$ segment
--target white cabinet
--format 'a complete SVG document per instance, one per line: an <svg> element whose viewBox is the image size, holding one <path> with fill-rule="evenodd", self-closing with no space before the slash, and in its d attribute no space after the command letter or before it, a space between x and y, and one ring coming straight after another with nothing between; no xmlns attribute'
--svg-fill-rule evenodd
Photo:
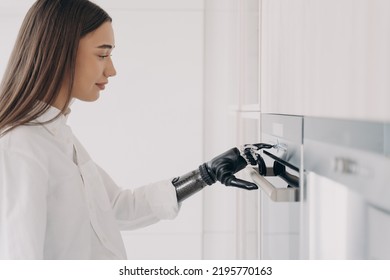
<svg viewBox="0 0 390 280"><path fill-rule="evenodd" d="M239 80L239 84L238 89L240 97L240 110L249 111L247 110L256 111L260 111L259 70L260 70L259 63L259 44L260 40L259 25L259 15L260 5L259 0L246 0L244 1L240 1L238 23L239 30L238 43L238 68L237 68Z"/></svg>
<svg viewBox="0 0 390 280"><path fill-rule="evenodd" d="M262 0L260 28L261 28L260 64L261 108L262 113L274 113L303 115L304 106L303 99L305 75L304 68L304 56L306 55L304 45L304 16L303 1L267 0Z"/></svg>
<svg viewBox="0 0 390 280"><path fill-rule="evenodd" d="M388 78L390 74L390 2L378 0L348 0L334 1L305 1L303 8L306 8L305 21L306 32L304 65L306 65L305 82L306 86L303 97L305 101L305 115L345 118L379 120L390 120L390 114L388 108L390 101L390 83Z"/></svg>
<svg viewBox="0 0 390 280"><path fill-rule="evenodd" d="M258 16L259 0L235 0L231 1L219 0L206 0L205 5L205 37L204 100L204 155L206 160L234 146L244 143L259 142L260 122L258 80ZM215 184L215 186L206 189L204 193L204 249L203 258L208 259L253 259L258 258L258 191L248 192ZM236 175L242 178L244 174Z"/></svg>
<svg viewBox="0 0 390 280"><path fill-rule="evenodd" d="M309 220L309 239L307 240L309 249L308 256L309 259L365 259L365 249L367 244L365 232L366 232L365 226L366 222L365 216L366 206L363 198L342 184L313 173L307 175L307 196Z"/></svg>
<svg viewBox="0 0 390 280"><path fill-rule="evenodd" d="M300 115L386 121L390 121L390 112L388 108L390 101L390 51L390 2L383 0L316 0L262 0L261 43L261 108L264 113L296 114Z"/></svg>
<svg viewBox="0 0 390 280"><path fill-rule="evenodd" d="M236 231L237 257L240 259L258 259L261 255L261 214L260 205L261 195L260 190L253 190L251 191L236 189L237 199L237 222ZM238 143L241 145L251 143L258 143L260 136L260 112L241 112L238 114L239 120L239 136ZM238 177L248 181L252 181L246 172L242 171L237 174Z"/></svg>

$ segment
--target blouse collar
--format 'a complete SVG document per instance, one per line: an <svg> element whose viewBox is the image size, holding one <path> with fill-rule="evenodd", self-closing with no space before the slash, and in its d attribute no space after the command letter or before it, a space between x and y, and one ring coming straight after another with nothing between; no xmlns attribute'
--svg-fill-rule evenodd
<svg viewBox="0 0 390 280"><path fill-rule="evenodd" d="M38 123L44 126L51 134L56 135L61 128L65 126L69 115L71 111L68 107L67 113L63 114L58 108L51 106L40 116L35 119L34 123Z"/></svg>

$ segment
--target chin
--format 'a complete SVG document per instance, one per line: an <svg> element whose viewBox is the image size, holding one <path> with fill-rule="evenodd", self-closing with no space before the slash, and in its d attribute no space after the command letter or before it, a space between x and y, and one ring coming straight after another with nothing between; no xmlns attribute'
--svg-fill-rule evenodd
<svg viewBox="0 0 390 280"><path fill-rule="evenodd" d="M92 98L86 101L91 102L97 101L100 97L100 94L98 94L98 95L93 98Z"/></svg>
<svg viewBox="0 0 390 280"><path fill-rule="evenodd" d="M73 94L72 93L73 98L80 100L80 101L91 102L98 100L100 96L100 90L92 89L88 89L90 90L79 90Z"/></svg>
<svg viewBox="0 0 390 280"><path fill-rule="evenodd" d="M99 99L100 95L100 93L98 93L93 95L82 97L83 98L79 98L79 100L87 102L93 102Z"/></svg>

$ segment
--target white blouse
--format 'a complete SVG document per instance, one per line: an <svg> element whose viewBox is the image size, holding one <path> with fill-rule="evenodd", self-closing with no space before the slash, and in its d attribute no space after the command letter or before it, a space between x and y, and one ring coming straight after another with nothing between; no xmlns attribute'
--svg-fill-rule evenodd
<svg viewBox="0 0 390 280"><path fill-rule="evenodd" d="M174 187L169 180L134 189L120 189L104 171L92 161L89 155L74 136L69 126L66 125L66 116L62 115L58 119L47 124L28 126L20 126L0 138L0 259L126 259L126 254L120 231L142 227L164 219L173 219L179 210ZM36 120L40 123L50 120L60 112L53 107Z"/></svg>

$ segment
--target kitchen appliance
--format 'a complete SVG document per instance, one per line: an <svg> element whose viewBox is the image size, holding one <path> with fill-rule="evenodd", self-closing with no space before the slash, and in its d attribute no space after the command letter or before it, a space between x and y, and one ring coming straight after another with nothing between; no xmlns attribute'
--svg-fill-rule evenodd
<svg viewBox="0 0 390 280"><path fill-rule="evenodd" d="M261 189L260 206L259 249L261 259L390 259L390 185L390 124L386 123L273 114L261 114L261 142L277 145L274 149L263 151L262 156L266 162L267 170L266 175L260 175L256 168L247 168L251 178Z"/></svg>
<svg viewBox="0 0 390 280"><path fill-rule="evenodd" d="M376 122L304 117L304 155L303 164L305 172L305 195L304 199L306 224L304 230L308 243L304 256L313 259L390 259L390 185L390 124Z"/></svg>
<svg viewBox="0 0 390 280"><path fill-rule="evenodd" d="M266 164L267 168L266 175L262 176L256 168L251 168L248 171L252 179L261 189L260 198L260 227L259 234L260 258L265 259L299 259L299 253L300 209L300 179L302 151L302 142L303 118L299 116L268 114L261 114L261 142L272 144L275 148L262 152L262 156Z"/></svg>

